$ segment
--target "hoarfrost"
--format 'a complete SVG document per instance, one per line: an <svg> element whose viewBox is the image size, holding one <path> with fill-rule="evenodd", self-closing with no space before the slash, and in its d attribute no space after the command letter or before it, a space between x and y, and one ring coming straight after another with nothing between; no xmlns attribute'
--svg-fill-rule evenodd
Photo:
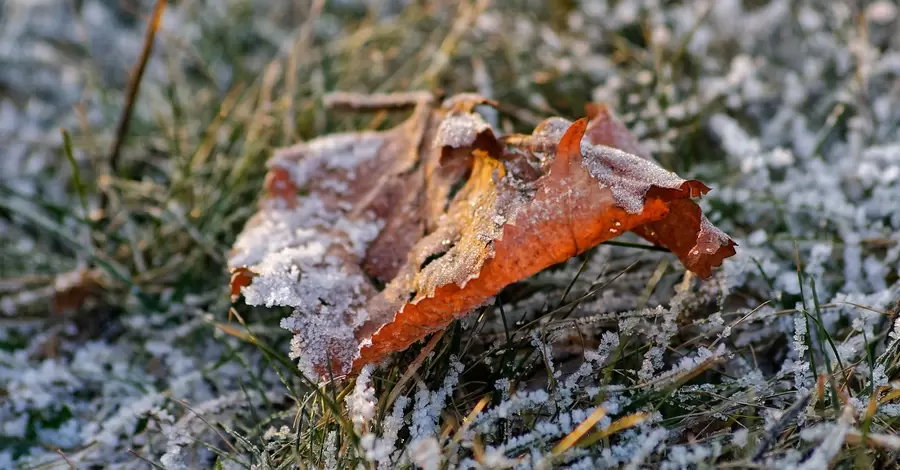
<svg viewBox="0 0 900 470"><path fill-rule="evenodd" d="M470 113L453 114L445 118L439 125L435 139L433 143L433 147L443 147L462 148L470 146L474 143L479 134L491 130L491 126L478 114Z"/></svg>
<svg viewBox="0 0 900 470"><path fill-rule="evenodd" d="M813 470L817 469L828 468L831 462L840 451L843 445L847 435L851 428L853 423L853 414L854 412L852 407L845 407L838 421L824 437L823 441L816 449L811 456L800 465L797 469L804 470Z"/></svg>
<svg viewBox="0 0 900 470"><path fill-rule="evenodd" d="M587 136L581 141L581 150L583 157L583 165L593 177L597 179L602 187L609 188L618 206L633 214L639 213L643 210L645 194L653 186L675 189L679 189L685 180L646 159L612 147L591 144Z"/></svg>
<svg viewBox="0 0 900 470"><path fill-rule="evenodd" d="M367 365L362 368L354 386L353 390L345 399L350 416L355 428L359 432L367 422L373 418L375 414L377 403L377 399L375 396L375 390L371 383L374 365Z"/></svg>
<svg viewBox="0 0 900 470"><path fill-rule="evenodd" d="M434 437L425 437L412 442L409 447L410 457L415 464L423 470L439 470L442 460L442 455L440 445Z"/></svg>

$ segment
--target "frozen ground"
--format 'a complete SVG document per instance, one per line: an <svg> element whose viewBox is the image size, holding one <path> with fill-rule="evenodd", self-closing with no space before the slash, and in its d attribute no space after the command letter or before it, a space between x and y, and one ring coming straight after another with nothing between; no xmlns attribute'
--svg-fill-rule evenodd
<svg viewBox="0 0 900 470"><path fill-rule="evenodd" d="M672 468L721 466L731 468L847 468L893 463L899 454L900 321L900 15L896 1L836 2L825 0L514 2L406 2L183 0L168 8L143 84L117 173L106 166L128 71L138 56L152 2L100 0L0 0L0 468L210 468L373 467L470 468ZM326 132L384 125L383 117L326 114L320 98L328 90L387 91L436 88L482 92L506 104L499 117L502 128L523 131L550 114L576 118L589 100L609 103L665 166L714 187L702 204L712 220L739 242L738 253L707 283L691 279L669 254L608 244L506 291L494 306L447 330L411 376L400 380L422 348L415 348L353 383L314 388L287 359L289 333L277 327L284 312L230 306L223 258L255 204L270 149ZM563 438L587 420L594 423L577 446L564 445ZM61 127L72 136L68 159Z"/></svg>

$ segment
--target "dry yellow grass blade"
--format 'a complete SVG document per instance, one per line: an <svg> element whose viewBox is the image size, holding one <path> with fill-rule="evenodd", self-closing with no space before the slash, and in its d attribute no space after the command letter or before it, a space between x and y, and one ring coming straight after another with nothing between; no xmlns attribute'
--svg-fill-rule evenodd
<svg viewBox="0 0 900 470"><path fill-rule="evenodd" d="M224 323L216 322L215 326L222 331L227 334L251 343L255 343L255 339L251 335L232 326Z"/></svg>
<svg viewBox="0 0 900 470"><path fill-rule="evenodd" d="M868 404L864 418L865 421L870 421L876 412L878 407L878 402L877 398L874 393L869 399Z"/></svg>
<svg viewBox="0 0 900 470"><path fill-rule="evenodd" d="M654 378L647 382L639 384L639 387L644 387L651 386L658 390L664 389L673 385L684 384L695 378L708 370L725 359L721 356L712 356L705 359L691 369L687 369L676 374L672 375L665 375L659 378Z"/></svg>
<svg viewBox="0 0 900 470"><path fill-rule="evenodd" d="M880 448L896 452L900 450L900 437L888 434L870 433L865 434L855 429L851 429L846 437L846 441L851 444L863 444L873 448Z"/></svg>
<svg viewBox="0 0 900 470"><path fill-rule="evenodd" d="M599 407L586 419L554 447L551 455L556 456L561 454L570 448L608 413L606 407Z"/></svg>
<svg viewBox="0 0 900 470"><path fill-rule="evenodd" d="M879 404L883 404L895 399L900 398L900 389L892 389L892 391L888 393L881 397L880 401L879 399Z"/></svg>
<svg viewBox="0 0 900 470"><path fill-rule="evenodd" d="M648 414L643 412L639 412L621 418L615 421L606 429L593 434L582 440L581 445L586 446L590 445L600 440L610 436L618 432L638 425L644 422L647 418Z"/></svg>
<svg viewBox="0 0 900 470"><path fill-rule="evenodd" d="M403 386L409 381L422 364L426 358L433 350L443 335L445 330L441 330L434 334L427 344L422 349L416 358L409 366L407 370L394 387L388 398L385 406L390 407L403 390Z"/></svg>
<svg viewBox="0 0 900 470"><path fill-rule="evenodd" d="M472 410L464 419L460 427L454 435L453 442L459 443L465 432L471 424L474 419L486 406L490 401L490 395L486 395L474 406Z"/></svg>

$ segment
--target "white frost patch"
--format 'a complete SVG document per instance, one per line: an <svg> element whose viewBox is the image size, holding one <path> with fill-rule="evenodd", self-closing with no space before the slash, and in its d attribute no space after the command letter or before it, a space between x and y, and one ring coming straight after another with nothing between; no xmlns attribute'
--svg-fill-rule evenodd
<svg viewBox="0 0 900 470"><path fill-rule="evenodd" d="M411 460L422 470L439 470L442 459L440 445L435 437L427 437L415 441L410 444L409 451Z"/></svg>
<svg viewBox="0 0 900 470"><path fill-rule="evenodd" d="M439 418L447 399L452 395L454 388L457 384L464 367L456 358L452 357L449 371L443 382L442 387L434 392L430 392L424 388L417 390L410 431L410 439L415 440L436 434Z"/></svg>
<svg viewBox="0 0 900 470"><path fill-rule="evenodd" d="M729 353L723 344L720 343L714 352L704 347L698 348L697 353L695 357L685 357L680 360L677 365L665 372L654 375L652 379L654 386L658 388L663 388L677 381L681 377L704 365L705 363L723 358L729 355Z"/></svg>
<svg viewBox="0 0 900 470"><path fill-rule="evenodd" d="M583 138L581 142L582 163L592 176L600 182L601 187L609 188L618 206L633 214L639 213L643 210L645 195L653 185L663 188L679 189L685 180L650 161L635 155L607 146L591 144L588 139Z"/></svg>
<svg viewBox="0 0 900 470"><path fill-rule="evenodd" d="M366 318L365 304L369 282L360 270L352 268L353 260L363 257L371 241L375 239L383 226L384 221L365 215L351 220L344 215L345 208L330 211L319 197L308 195L295 199L293 208L281 200L265 200L258 215L249 222L238 238L229 259L229 268L248 268L254 275L250 284L241 289L247 305L285 306L294 308L294 314L282 321L281 326L295 332L290 355L298 360L302 371L311 377L316 377L314 366L336 361L347 368L358 352L358 342L353 334ZM324 171L343 170L352 181L352 169L375 155L383 140L382 136L364 132L361 137L349 134L320 139L279 151L270 163L290 171L294 184L301 187ZM333 189L340 185L329 183Z"/></svg>
<svg viewBox="0 0 900 470"><path fill-rule="evenodd" d="M748 442L749 434L748 428L743 428L734 432L732 436L732 443L740 448L745 448Z"/></svg>
<svg viewBox="0 0 900 470"><path fill-rule="evenodd" d="M550 140L558 142L562 137L571 125L573 121L560 117L551 117L538 124L532 135L545 137Z"/></svg>
<svg viewBox="0 0 900 470"><path fill-rule="evenodd" d="M336 431L329 431L326 437L326 440L324 445L323 454L325 460L324 467L327 470L337 470L338 466L337 459L338 455L337 440L337 435Z"/></svg>
<svg viewBox="0 0 900 470"><path fill-rule="evenodd" d="M472 113L462 113L448 116L443 119L438 128L437 134L433 143L433 147L438 148L445 147L460 148L469 146L473 144L479 134L491 130L491 127L480 115Z"/></svg>
<svg viewBox="0 0 900 470"><path fill-rule="evenodd" d="M353 132L347 133L333 134L277 150L274 155L267 163L268 168L280 167L288 170L294 183L299 187L304 186L329 171L343 170L351 180L357 176L354 171L362 163L375 157L385 141L383 133L373 132Z"/></svg>
<svg viewBox="0 0 900 470"><path fill-rule="evenodd" d="M853 408L848 406L844 408L841 416L838 421L826 435L823 441L808 459L798 466L798 470L812 470L828 468L831 462L834 458L841 450L847 435L850 431L853 423Z"/></svg>
<svg viewBox="0 0 900 470"><path fill-rule="evenodd" d="M398 436L400 432L405 424L404 415L404 411L409 401L406 396L399 396L394 404L391 414L382 421L382 435L379 439L375 434L370 432L363 435L360 444L362 448L366 459L370 462L377 463L379 469L386 469L393 468L391 465L393 459L402 451L398 452L394 451Z"/></svg>
<svg viewBox="0 0 900 470"><path fill-rule="evenodd" d="M336 216L327 212L322 201L314 197L307 197L294 209L289 209L280 204L273 203L259 214L258 218L248 225L237 238L228 262L230 268L251 266L261 262L266 255L289 247L313 243L319 235L306 224L313 221L325 224L334 224Z"/></svg>
<svg viewBox="0 0 900 470"><path fill-rule="evenodd" d="M353 390L345 399L350 417L357 432L361 431L366 423L374 417L377 405L377 399L375 395L375 390L371 383L371 375L374 370L374 365L369 364L363 367L357 379Z"/></svg>
<svg viewBox="0 0 900 470"><path fill-rule="evenodd" d="M295 311L292 316L282 319L280 326L295 333L291 340L290 358L298 360L298 367L309 379L313 380L318 377L317 366L321 366L330 362L349 366L358 354L359 347L353 331L362 323L366 316L364 310L360 309L355 316L356 321L346 322L341 315L326 315L306 314ZM338 375L344 371L332 371Z"/></svg>
<svg viewBox="0 0 900 470"><path fill-rule="evenodd" d="M625 469L628 470L634 470L638 469L647 457L653 453L654 449L665 439L668 434L667 430L661 428L657 428L651 432L642 439L638 450L634 454Z"/></svg>

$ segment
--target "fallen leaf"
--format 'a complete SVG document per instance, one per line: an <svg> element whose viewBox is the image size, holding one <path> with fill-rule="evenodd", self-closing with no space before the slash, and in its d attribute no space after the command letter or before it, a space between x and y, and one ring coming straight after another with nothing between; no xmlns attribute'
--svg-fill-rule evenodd
<svg viewBox="0 0 900 470"><path fill-rule="evenodd" d="M734 251L734 242L705 219L693 199L710 190L697 180L685 180L661 168L641 151L635 138L602 106L590 108L589 117L573 122L558 117L545 120L529 135L498 136L473 107L493 103L470 93L454 96L439 104L428 95L413 92L402 99L388 95L367 96L343 94L329 102L351 108L414 107L411 117L391 130L333 134L277 151L270 161L266 197L237 240L229 257L233 294L242 293L247 304L294 307L294 313L281 324L294 332L291 353L305 374L343 376L402 349L486 303L503 288L630 230L674 252L688 269L705 278Z"/></svg>
<svg viewBox="0 0 900 470"><path fill-rule="evenodd" d="M101 288L100 275L95 271L82 267L71 271L57 275L54 281L54 290L51 299L51 310L55 313L60 314L69 313L82 307L86 302L99 296Z"/></svg>

